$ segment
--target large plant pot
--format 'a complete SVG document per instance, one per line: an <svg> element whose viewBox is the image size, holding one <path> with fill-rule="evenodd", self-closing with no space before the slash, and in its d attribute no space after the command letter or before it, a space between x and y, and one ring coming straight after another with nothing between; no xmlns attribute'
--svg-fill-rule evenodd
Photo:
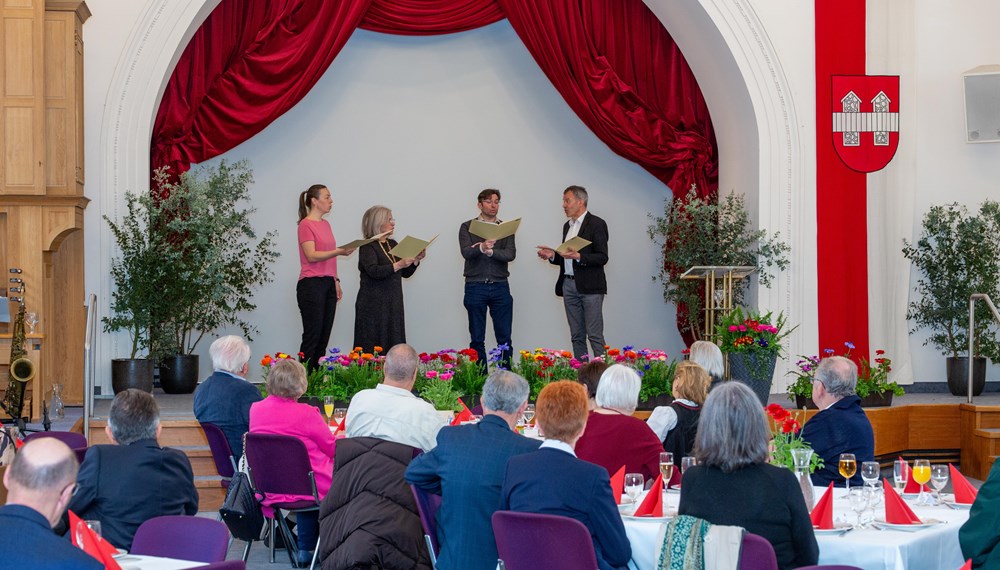
<svg viewBox="0 0 1000 570"><path fill-rule="evenodd" d="M670 394L662 393L644 402L640 400L636 409L643 411L650 411L660 406L668 406L674 401Z"/></svg>
<svg viewBox="0 0 1000 570"><path fill-rule="evenodd" d="M315 407L319 410L321 414L324 414L324 399L316 396L304 396L299 397L297 401L301 403L307 404Z"/></svg>
<svg viewBox="0 0 1000 570"><path fill-rule="evenodd" d="M199 375L199 356L190 354L181 354L162 358L159 363L159 375L160 385L164 392L170 394L184 394L191 393L196 389Z"/></svg>
<svg viewBox="0 0 1000 570"><path fill-rule="evenodd" d="M887 407L891 406L894 393L890 391L887 392L870 394L862 399L860 404L862 408L869 407Z"/></svg>
<svg viewBox="0 0 1000 570"><path fill-rule="evenodd" d="M946 357L947 377L947 382L951 394L958 396L968 396L968 357ZM973 396L977 396L981 394L985 386L986 357L975 357L973 369Z"/></svg>
<svg viewBox="0 0 1000 570"><path fill-rule="evenodd" d="M754 353L728 353L729 369L731 379L748 385L758 397L763 406L767 405L777 358L777 353L758 354Z"/></svg>
<svg viewBox="0 0 1000 570"><path fill-rule="evenodd" d="M112 359L112 387L115 394L132 388L142 390L151 393L153 389L153 362L148 359Z"/></svg>
<svg viewBox="0 0 1000 570"><path fill-rule="evenodd" d="M795 395L796 409L818 409L818 407L812 399L811 397L807 397L800 395Z"/></svg>

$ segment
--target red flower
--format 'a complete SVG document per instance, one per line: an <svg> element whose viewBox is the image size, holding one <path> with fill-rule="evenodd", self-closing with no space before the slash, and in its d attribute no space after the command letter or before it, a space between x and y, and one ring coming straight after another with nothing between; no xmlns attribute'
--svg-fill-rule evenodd
<svg viewBox="0 0 1000 570"><path fill-rule="evenodd" d="M797 421L793 418L789 417L783 421L781 428L783 433L788 433L797 432L800 426Z"/></svg>
<svg viewBox="0 0 1000 570"><path fill-rule="evenodd" d="M885 354L885 351L880 349L878 350L876 350L876 355L881 355Z"/></svg>

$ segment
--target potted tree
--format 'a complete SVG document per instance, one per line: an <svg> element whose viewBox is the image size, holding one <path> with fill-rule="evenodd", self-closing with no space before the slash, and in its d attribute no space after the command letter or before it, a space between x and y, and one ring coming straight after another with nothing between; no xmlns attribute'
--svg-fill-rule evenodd
<svg viewBox="0 0 1000 570"><path fill-rule="evenodd" d="M931 207L923 219L921 236L914 243L904 240L903 254L921 272L914 291L920 296L909 303L907 318L915 323L910 333L927 328L931 334L923 343L933 345L947 356L947 382L952 395L966 395L968 366L968 303L972 293L985 293L995 299L1000 298L1000 203L987 201L981 205L977 215L971 215L966 207L955 203ZM984 389L986 357L996 361L999 354L992 317L987 307L980 305L976 309L976 323L974 353L974 396Z"/></svg>
<svg viewBox="0 0 1000 570"><path fill-rule="evenodd" d="M772 313L760 314L753 311L745 312L738 306L716 325L716 334L721 349L727 356L731 380L742 382L750 386L763 405L767 405L777 358L782 350L781 341L795 329L787 329L783 313L773 318Z"/></svg>

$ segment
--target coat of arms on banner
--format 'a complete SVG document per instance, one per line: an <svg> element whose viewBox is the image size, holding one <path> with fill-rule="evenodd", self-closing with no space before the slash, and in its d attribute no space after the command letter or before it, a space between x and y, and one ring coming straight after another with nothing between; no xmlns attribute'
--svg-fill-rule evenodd
<svg viewBox="0 0 1000 570"><path fill-rule="evenodd" d="M851 169L859 172L868 173L882 169L891 161L897 149L899 140L899 76L833 75L832 80L832 119L833 143L839 158Z"/></svg>

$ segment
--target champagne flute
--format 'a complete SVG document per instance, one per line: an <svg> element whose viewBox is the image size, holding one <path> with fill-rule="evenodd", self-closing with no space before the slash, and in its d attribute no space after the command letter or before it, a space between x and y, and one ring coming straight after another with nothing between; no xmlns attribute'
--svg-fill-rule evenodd
<svg viewBox="0 0 1000 570"><path fill-rule="evenodd" d="M861 469L861 473L864 485L873 487L876 486L879 478L881 469L879 463L874 461L867 461L862 463Z"/></svg>
<svg viewBox="0 0 1000 570"><path fill-rule="evenodd" d="M920 492L917 499L917 504L927 504L928 500L928 496L923 487L931 480L931 472L929 460L923 459L918 459L914 461L914 465L911 472L911 476L914 481L920 485Z"/></svg>
<svg viewBox="0 0 1000 570"><path fill-rule="evenodd" d="M324 396L324 413L328 419L332 419L335 404L333 396Z"/></svg>
<svg viewBox="0 0 1000 570"><path fill-rule="evenodd" d="M939 505L943 502L941 496L941 492L948 483L949 475L949 470L947 465L934 465L931 469L931 483L935 490L936 500L935 504Z"/></svg>
<svg viewBox="0 0 1000 570"><path fill-rule="evenodd" d="M901 458L894 461L894 484L898 492L902 495L908 481L908 469L907 462Z"/></svg>
<svg viewBox="0 0 1000 570"><path fill-rule="evenodd" d="M524 413L525 423L527 427L531 422L534 417L535 413L535 404L528 404L525 409Z"/></svg>
<svg viewBox="0 0 1000 570"><path fill-rule="evenodd" d="M855 475L857 467L855 455L850 453L842 453L839 457L839 462L838 466L840 475L844 477L848 494L850 493L850 479Z"/></svg>
<svg viewBox="0 0 1000 570"><path fill-rule="evenodd" d="M659 469L663 479L663 491L668 488L674 469L673 454L670 452L661 452L659 455Z"/></svg>
<svg viewBox="0 0 1000 570"><path fill-rule="evenodd" d="M626 494L629 498L631 503L635 503L640 494L642 493L644 485L644 476L640 473L629 473L625 475L624 484L624 489Z"/></svg>

